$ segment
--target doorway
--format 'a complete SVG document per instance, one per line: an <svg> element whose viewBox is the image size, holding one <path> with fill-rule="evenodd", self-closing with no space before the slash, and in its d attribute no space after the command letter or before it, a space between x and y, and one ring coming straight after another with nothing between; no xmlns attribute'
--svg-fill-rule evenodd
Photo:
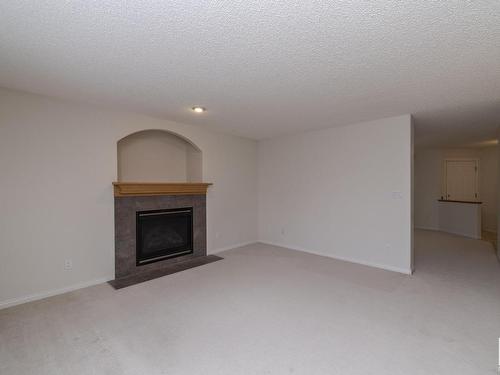
<svg viewBox="0 0 500 375"><path fill-rule="evenodd" d="M479 159L446 159L444 162L444 171L443 198L447 200L469 202L477 202L479 199Z"/></svg>

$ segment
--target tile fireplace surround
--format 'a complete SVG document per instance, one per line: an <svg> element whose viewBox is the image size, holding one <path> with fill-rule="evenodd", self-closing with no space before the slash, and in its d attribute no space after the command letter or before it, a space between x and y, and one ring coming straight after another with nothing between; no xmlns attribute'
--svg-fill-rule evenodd
<svg viewBox="0 0 500 375"><path fill-rule="evenodd" d="M115 278L111 283L114 287L118 288L188 268L221 259L214 256L206 256L206 191L209 184L175 184L157 183L114 183L115 195ZM163 260L152 263L141 265L136 265L136 212L142 211L183 208L186 207L193 207L193 253Z"/></svg>

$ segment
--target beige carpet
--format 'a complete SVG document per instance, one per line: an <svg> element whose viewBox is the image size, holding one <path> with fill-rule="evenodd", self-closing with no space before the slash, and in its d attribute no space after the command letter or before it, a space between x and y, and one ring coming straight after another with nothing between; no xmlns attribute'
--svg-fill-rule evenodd
<svg viewBox="0 0 500 375"><path fill-rule="evenodd" d="M416 241L416 274L409 276L260 244L223 252L224 260L116 291L106 284L0 311L0 374L86 374L176 374L303 374L307 375L392 374L495 374L500 332L500 268L490 243L434 232L418 231Z"/></svg>

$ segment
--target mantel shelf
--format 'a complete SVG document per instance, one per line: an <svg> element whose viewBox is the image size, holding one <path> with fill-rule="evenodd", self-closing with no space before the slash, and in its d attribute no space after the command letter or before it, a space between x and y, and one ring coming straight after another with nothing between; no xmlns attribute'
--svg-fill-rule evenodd
<svg viewBox="0 0 500 375"><path fill-rule="evenodd" d="M213 183L175 183L153 182L113 182L114 190L114 197L135 196L144 196L167 195L206 195L208 187Z"/></svg>

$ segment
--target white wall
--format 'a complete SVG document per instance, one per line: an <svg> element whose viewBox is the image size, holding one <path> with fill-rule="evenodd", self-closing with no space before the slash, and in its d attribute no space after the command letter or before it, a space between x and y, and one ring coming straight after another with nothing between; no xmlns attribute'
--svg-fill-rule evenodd
<svg viewBox="0 0 500 375"><path fill-rule="evenodd" d="M306 133L259 142L259 236L261 241L407 273L412 270L412 253L411 196L412 182L412 132L411 117L408 115Z"/></svg>
<svg viewBox="0 0 500 375"><path fill-rule="evenodd" d="M415 226L419 228L438 230L439 226L439 211L438 200L441 196L442 192L441 185L442 172L441 159L441 154L439 150L426 150L424 153L416 149L414 163L414 214Z"/></svg>
<svg viewBox="0 0 500 375"><path fill-rule="evenodd" d="M439 218L439 230L445 232L476 239L482 239L481 212L481 205L477 204L473 204L453 202L438 202Z"/></svg>
<svg viewBox="0 0 500 375"><path fill-rule="evenodd" d="M483 148L447 149L418 149L415 154L415 227L437 230L439 229L439 210L438 199L443 195L443 161L448 158L480 158L479 177L479 198L483 203L481 208L483 229L496 232L497 222L497 192L498 160L495 146Z"/></svg>
<svg viewBox="0 0 500 375"><path fill-rule="evenodd" d="M221 249L257 240L257 145L255 141L209 131L196 127L134 114L112 112L38 96L0 89L0 228L0 306L26 299L114 278L114 234L112 181L117 180L117 141L127 135L145 129L162 129L174 132L189 139L203 151L203 181L214 183L207 196L207 237L209 254ZM65 258L73 260L73 271L64 271L63 266Z"/></svg>
<svg viewBox="0 0 500 375"><path fill-rule="evenodd" d="M479 172L480 176L480 198L483 203L482 206L482 217L483 229L489 231L496 232L497 227L498 183L498 153L496 147L487 147L480 150L480 168Z"/></svg>
<svg viewBox="0 0 500 375"><path fill-rule="evenodd" d="M186 157L186 177L188 182L198 182L203 181L203 173L202 169L203 165L202 156L203 156L201 152L197 150L193 147L188 147Z"/></svg>

